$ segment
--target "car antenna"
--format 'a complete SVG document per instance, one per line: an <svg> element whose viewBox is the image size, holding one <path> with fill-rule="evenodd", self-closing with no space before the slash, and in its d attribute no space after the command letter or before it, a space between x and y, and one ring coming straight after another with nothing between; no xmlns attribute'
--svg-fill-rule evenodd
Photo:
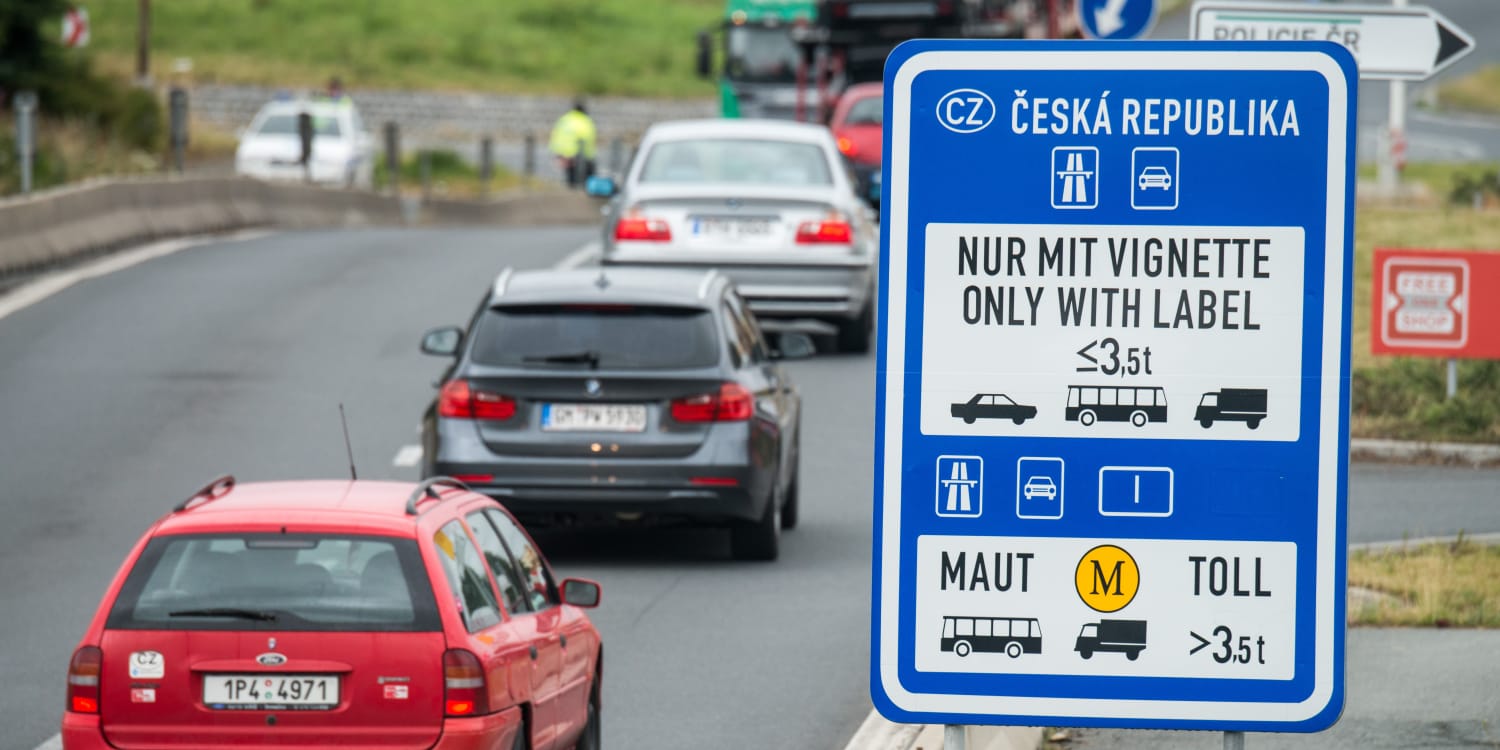
<svg viewBox="0 0 1500 750"><path fill-rule="evenodd" d="M344 406L341 401L338 406L349 463L349 468L352 480L357 480L357 474L352 449L352 444L350 440Z"/></svg>

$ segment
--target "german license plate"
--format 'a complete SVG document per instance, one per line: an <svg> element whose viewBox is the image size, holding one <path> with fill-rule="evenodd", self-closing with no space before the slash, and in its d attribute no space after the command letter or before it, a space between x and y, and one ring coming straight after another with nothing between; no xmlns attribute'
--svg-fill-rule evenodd
<svg viewBox="0 0 1500 750"><path fill-rule="evenodd" d="M208 708L218 710L331 710L339 704L339 678L335 675L223 674L209 674L204 677L203 702Z"/></svg>
<svg viewBox="0 0 1500 750"><path fill-rule="evenodd" d="M746 239L768 237L772 231L772 220L767 217L727 217L699 216L692 219L693 233L698 236L716 238Z"/></svg>
<svg viewBox="0 0 1500 750"><path fill-rule="evenodd" d="M543 430L555 431L643 432L646 427L647 417L646 406L638 404L571 404L550 403L542 405L541 425Z"/></svg>

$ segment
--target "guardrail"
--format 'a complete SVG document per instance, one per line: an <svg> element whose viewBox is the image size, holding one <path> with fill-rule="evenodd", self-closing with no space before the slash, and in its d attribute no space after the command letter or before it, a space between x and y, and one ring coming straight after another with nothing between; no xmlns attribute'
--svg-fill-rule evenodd
<svg viewBox="0 0 1500 750"><path fill-rule="evenodd" d="M0 202L0 276L41 268L114 248L170 237L254 227L300 228L379 225L445 224L527 226L561 224L593 224L600 221L598 201L576 192L540 192L511 195L484 201L441 199L430 200L288 183L272 183L242 178L179 178L97 181Z"/></svg>

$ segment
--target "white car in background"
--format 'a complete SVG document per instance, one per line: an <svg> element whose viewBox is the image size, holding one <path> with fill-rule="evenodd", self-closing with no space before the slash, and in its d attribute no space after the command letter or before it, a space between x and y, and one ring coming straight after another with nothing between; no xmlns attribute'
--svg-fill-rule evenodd
<svg viewBox="0 0 1500 750"><path fill-rule="evenodd" d="M605 176L590 180L589 193L609 198L601 251L601 265L644 265L660 267L718 268L734 282L765 329L833 332L840 350L865 353L872 344L879 236L869 205L856 194L852 177L830 131L821 125L772 120L714 119L659 122L647 129L634 160L620 184Z"/></svg>
<svg viewBox="0 0 1500 750"><path fill-rule="evenodd" d="M310 181L321 184L366 189L373 187L374 142L353 103L346 98L306 100L291 99L270 101L257 114L242 134L235 158L235 174L269 180L302 181L308 177L300 160L301 146L298 131L298 116L305 111L312 117L313 135L310 163Z"/></svg>

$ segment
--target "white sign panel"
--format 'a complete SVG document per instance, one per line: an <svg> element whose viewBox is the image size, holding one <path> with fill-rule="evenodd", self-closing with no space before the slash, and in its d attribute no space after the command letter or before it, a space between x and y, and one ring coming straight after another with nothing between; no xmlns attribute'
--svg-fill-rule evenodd
<svg viewBox="0 0 1500 750"><path fill-rule="evenodd" d="M1474 49L1474 39L1431 7L1410 7L1267 3L1243 3L1202 0L1193 5L1191 38L1198 40L1231 41L1327 41L1342 45L1356 57L1361 78L1424 80Z"/></svg>

